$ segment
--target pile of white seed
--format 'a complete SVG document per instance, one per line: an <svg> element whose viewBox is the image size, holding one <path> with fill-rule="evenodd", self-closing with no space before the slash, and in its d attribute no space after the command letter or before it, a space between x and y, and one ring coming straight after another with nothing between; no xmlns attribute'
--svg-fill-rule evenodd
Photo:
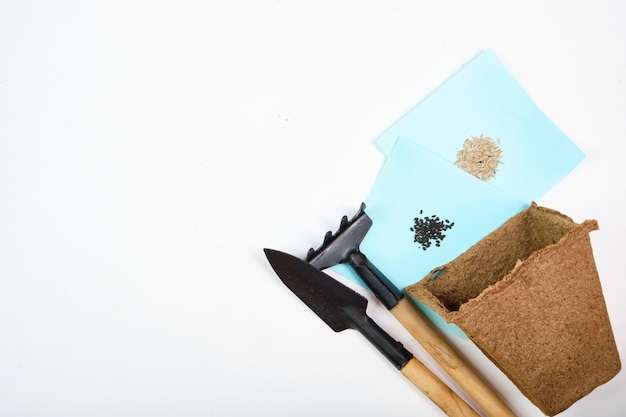
<svg viewBox="0 0 626 417"><path fill-rule="evenodd" d="M484 137L481 133L481 137L472 136L471 139L466 139L462 149L457 152L457 158L455 165L472 175L484 181L494 177L496 174L501 159L502 151L499 146L500 142L499 137L496 143L491 137Z"/></svg>

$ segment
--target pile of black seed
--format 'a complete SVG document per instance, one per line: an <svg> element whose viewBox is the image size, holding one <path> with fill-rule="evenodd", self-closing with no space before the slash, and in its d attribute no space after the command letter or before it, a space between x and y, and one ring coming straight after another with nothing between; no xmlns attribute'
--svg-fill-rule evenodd
<svg viewBox="0 0 626 417"><path fill-rule="evenodd" d="M430 247L433 241L435 242L435 246L439 247L442 241L446 236L443 232L454 227L454 222L450 222L448 219L442 220L436 214L429 217L427 216L420 218L418 217L414 218L414 226L409 229L415 233L414 238L414 242L419 243L424 251ZM420 210L420 215L423 214L423 210Z"/></svg>

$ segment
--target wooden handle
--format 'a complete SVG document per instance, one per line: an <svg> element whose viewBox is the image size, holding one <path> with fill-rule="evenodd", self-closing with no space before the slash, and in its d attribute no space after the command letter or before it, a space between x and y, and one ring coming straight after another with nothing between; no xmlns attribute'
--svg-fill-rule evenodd
<svg viewBox="0 0 626 417"><path fill-rule="evenodd" d="M420 362L415 358L413 358L399 371L434 402L447 415L451 417L481 417L468 404Z"/></svg>
<svg viewBox="0 0 626 417"><path fill-rule="evenodd" d="M390 310L396 318L412 335L444 370L476 403L489 417L517 417L515 413L511 410L491 387L474 371L414 304L405 296L399 303Z"/></svg>

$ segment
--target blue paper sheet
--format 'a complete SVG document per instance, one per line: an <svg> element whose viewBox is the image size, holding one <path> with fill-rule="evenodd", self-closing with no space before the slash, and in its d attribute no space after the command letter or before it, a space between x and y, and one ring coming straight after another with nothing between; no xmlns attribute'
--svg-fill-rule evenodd
<svg viewBox="0 0 626 417"><path fill-rule="evenodd" d="M385 162L366 201L366 212L374 222L361 245L361 249L376 266L397 286L401 288L419 281L433 269L452 260L517 213L527 208L530 204L485 183L457 168L409 139L399 138ZM411 230L415 218L432 218L439 217L439 224L454 225L441 233L445 235L437 247L434 238L426 249L418 242L414 242L415 232Z"/></svg>
<svg viewBox="0 0 626 417"><path fill-rule="evenodd" d="M389 155L397 137L406 137L430 150L452 164L456 161L456 154L463 146L464 141L472 136L486 135L494 139L500 138L502 152L502 163L495 178L488 180L490 184L529 202L538 199L554 186L584 159L584 154L569 139L537 106L491 50L485 50L384 132L375 142L385 155Z"/></svg>

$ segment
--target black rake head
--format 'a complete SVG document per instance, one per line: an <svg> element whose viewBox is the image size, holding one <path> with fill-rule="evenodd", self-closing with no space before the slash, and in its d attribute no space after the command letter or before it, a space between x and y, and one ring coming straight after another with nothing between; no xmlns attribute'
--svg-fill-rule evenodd
<svg viewBox="0 0 626 417"><path fill-rule="evenodd" d="M339 264L348 262L350 255L359 250L359 246L372 224L372 220L365 212L365 204L362 203L358 212L350 221L346 215L342 217L338 231L333 234L330 230L326 233L322 245L317 249L310 248L306 257L306 261L320 270L328 268Z"/></svg>

